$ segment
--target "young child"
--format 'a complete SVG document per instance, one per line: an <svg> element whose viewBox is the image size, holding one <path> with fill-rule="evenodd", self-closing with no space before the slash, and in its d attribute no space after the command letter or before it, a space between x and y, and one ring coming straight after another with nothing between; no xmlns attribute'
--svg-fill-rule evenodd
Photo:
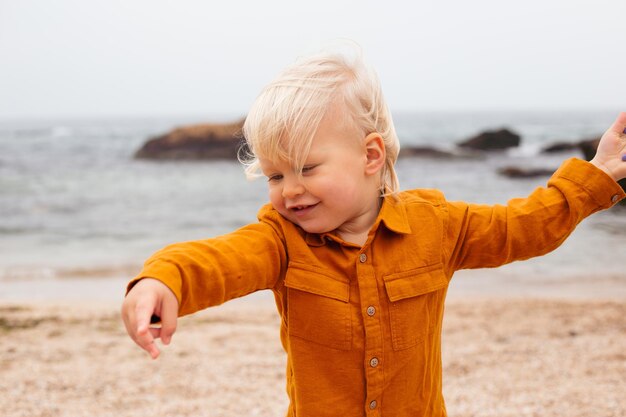
<svg viewBox="0 0 626 417"><path fill-rule="evenodd" d="M626 113L622 113L601 139L597 154L591 163L575 159L567 160L547 183L526 198L512 200L505 206L489 206L447 201L438 190L399 191L394 166L400 146L376 76L359 58L328 54L306 58L289 67L262 91L245 121L244 132L251 154L246 171L252 176L260 171L267 177L270 203L259 210L258 221L224 236L170 245L149 258L140 274L130 282L121 313L130 337L155 359L159 354L155 338L169 345L179 317L263 289L272 289L282 319L280 337L288 358L287 389L290 400L288 416L309 417L336 416L446 416L442 390L441 335L444 301L451 276L458 269L491 267L544 254L558 247L582 219L621 200L625 194L615 181L626 177ZM152 328L149 321L157 315L162 327Z"/></svg>

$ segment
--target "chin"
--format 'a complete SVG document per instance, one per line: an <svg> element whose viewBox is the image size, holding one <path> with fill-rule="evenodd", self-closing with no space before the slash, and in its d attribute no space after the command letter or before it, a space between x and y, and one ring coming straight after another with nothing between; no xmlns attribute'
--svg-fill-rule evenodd
<svg viewBox="0 0 626 417"><path fill-rule="evenodd" d="M308 233L321 234L330 232L334 230L335 230L335 228L323 227L325 226L319 225L313 225L299 224L295 222L297 224L306 232Z"/></svg>

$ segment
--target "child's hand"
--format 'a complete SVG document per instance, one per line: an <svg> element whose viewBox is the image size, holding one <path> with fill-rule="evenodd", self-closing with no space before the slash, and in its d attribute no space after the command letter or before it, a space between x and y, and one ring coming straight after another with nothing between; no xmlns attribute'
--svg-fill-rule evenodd
<svg viewBox="0 0 626 417"><path fill-rule="evenodd" d="M626 177L626 112L622 112L611 127L603 135L598 146L596 154L590 162L604 171L617 181Z"/></svg>
<svg viewBox="0 0 626 417"><path fill-rule="evenodd" d="M176 328L178 312L178 302L176 297L167 286L157 280L149 278L144 278L135 284L126 297L122 306L122 318L129 336L143 349L147 351L154 360L159 356L159 350L155 344L155 339L160 337L164 345L168 345ZM150 327L152 315L160 317L161 323L161 328Z"/></svg>

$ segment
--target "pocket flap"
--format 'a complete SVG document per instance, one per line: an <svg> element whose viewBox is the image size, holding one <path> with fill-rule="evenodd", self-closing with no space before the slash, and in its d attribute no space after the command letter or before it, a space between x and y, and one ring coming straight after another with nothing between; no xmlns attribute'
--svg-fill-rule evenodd
<svg viewBox="0 0 626 417"><path fill-rule="evenodd" d="M393 302L412 297L418 296L445 288L448 284L447 278L442 269L442 264L437 264L388 275L383 277L385 286L389 299Z"/></svg>
<svg viewBox="0 0 626 417"><path fill-rule="evenodd" d="M290 262L288 268L285 279L285 286L290 288L331 298L348 303L349 301L349 282L325 270L319 269L306 264Z"/></svg>

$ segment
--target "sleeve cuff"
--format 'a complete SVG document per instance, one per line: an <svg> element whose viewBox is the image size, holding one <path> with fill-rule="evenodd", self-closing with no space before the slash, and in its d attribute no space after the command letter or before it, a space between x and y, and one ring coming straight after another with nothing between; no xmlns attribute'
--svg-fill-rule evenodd
<svg viewBox="0 0 626 417"><path fill-rule="evenodd" d="M126 296L136 283L145 278L150 278L158 280L168 287L176 297L178 302L179 308L182 304L182 281L180 278L180 274L177 268L172 264L165 262L157 262L146 264L140 273L136 276L127 284L126 291ZM172 277L178 277L176 278L170 278Z"/></svg>
<svg viewBox="0 0 626 417"><path fill-rule="evenodd" d="M612 178L603 171L592 164L586 161L576 158L571 158L562 165L555 173L553 177L559 177L575 183L586 191L589 196L595 201L600 208L605 209L609 208L625 198L626 194L620 185Z"/></svg>

